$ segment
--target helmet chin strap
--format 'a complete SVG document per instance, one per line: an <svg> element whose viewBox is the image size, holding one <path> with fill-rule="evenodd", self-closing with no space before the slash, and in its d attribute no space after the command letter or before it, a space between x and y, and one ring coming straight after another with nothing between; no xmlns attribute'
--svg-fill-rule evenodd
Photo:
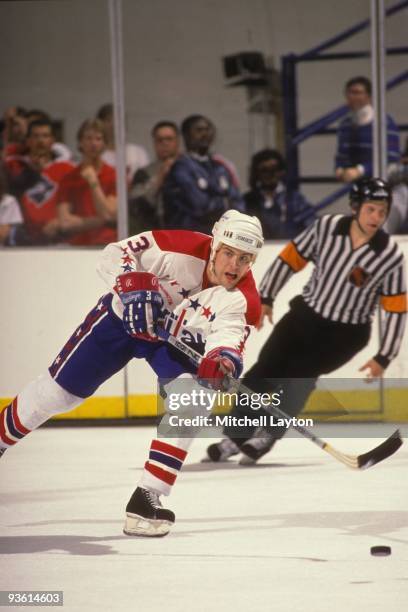
<svg viewBox="0 0 408 612"><path fill-rule="evenodd" d="M219 249L221 245L218 245L217 249L215 250L214 251L213 244L212 242L211 246L209 264L209 269L213 275L214 273L215 275L215 260L217 252Z"/></svg>
<svg viewBox="0 0 408 612"><path fill-rule="evenodd" d="M365 235L367 235L366 231L363 228L360 223L359 218L359 212L361 211L358 211L355 217L357 224L361 232Z"/></svg>
<svg viewBox="0 0 408 612"><path fill-rule="evenodd" d="M208 269L211 275L216 278L215 265L215 261L216 255L221 245L218 245L218 248L215 250L211 247L209 263ZM210 282L212 282L212 278L209 278Z"/></svg>
<svg viewBox="0 0 408 612"><path fill-rule="evenodd" d="M360 231L365 235L367 235L366 231L363 228L360 223L359 219L360 211L360 207L356 210L357 209L353 209L354 215L354 220L355 220Z"/></svg>
<svg viewBox="0 0 408 612"><path fill-rule="evenodd" d="M209 268L211 273L214 275L215 275L215 257L210 260L210 264Z"/></svg>

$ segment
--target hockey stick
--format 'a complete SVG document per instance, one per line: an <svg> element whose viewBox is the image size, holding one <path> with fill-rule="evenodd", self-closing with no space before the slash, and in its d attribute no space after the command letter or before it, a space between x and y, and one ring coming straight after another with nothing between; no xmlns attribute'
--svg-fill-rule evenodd
<svg viewBox="0 0 408 612"><path fill-rule="evenodd" d="M399 430L395 430L388 438L379 445L371 450L360 455L351 455L343 453L335 448L330 444L313 434L305 427L295 424L290 425L299 433L311 441L323 450L348 467L354 469L366 469L376 464L392 455L399 449L403 442ZM198 367L201 361L202 357L199 353L179 340L163 328L157 327L156 332L159 337L188 357L193 364ZM230 386L247 394L252 395L253 391L232 377L226 376L227 380ZM269 406L264 409L273 416L285 419L290 419L289 415L276 406Z"/></svg>

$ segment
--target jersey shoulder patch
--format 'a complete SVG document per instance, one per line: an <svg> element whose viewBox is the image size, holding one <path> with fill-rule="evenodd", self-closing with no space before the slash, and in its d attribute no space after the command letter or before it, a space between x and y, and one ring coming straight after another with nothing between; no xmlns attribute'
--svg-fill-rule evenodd
<svg viewBox="0 0 408 612"><path fill-rule="evenodd" d="M152 234L160 250L189 255L198 258L204 261L208 261L210 256L211 237L202 233L185 230L153 230Z"/></svg>

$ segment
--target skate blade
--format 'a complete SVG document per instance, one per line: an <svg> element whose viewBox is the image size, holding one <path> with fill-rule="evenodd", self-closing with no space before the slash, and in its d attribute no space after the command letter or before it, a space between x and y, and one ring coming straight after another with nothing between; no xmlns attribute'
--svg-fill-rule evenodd
<svg viewBox="0 0 408 612"><path fill-rule="evenodd" d="M248 466L252 466L256 465L257 459L255 459L243 454L239 462L239 465Z"/></svg>
<svg viewBox="0 0 408 612"><path fill-rule="evenodd" d="M127 513L123 533L130 536L149 537L162 537L168 534L173 524L172 522L164 520L147 519L138 515Z"/></svg>
<svg viewBox="0 0 408 612"><path fill-rule="evenodd" d="M221 455L219 459L213 459L207 455L202 458L200 462L201 463L217 463L215 464L222 463L231 463L229 459L239 454L238 452L225 456Z"/></svg>
<svg viewBox="0 0 408 612"><path fill-rule="evenodd" d="M229 464L234 463L230 461L231 456L223 458L221 458L218 460L214 460L208 457L208 456L201 459L200 463L220 464L224 464L228 463Z"/></svg>
<svg viewBox="0 0 408 612"><path fill-rule="evenodd" d="M206 456L203 457L200 461L200 463L217 463L211 459L211 458L206 455Z"/></svg>

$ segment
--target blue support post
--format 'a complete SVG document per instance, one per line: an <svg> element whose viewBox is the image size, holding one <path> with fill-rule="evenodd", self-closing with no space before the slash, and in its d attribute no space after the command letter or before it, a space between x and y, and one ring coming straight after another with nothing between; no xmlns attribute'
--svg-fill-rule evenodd
<svg viewBox="0 0 408 612"><path fill-rule="evenodd" d="M286 180L288 193L288 201L291 202L291 194L298 189L299 181L299 166L298 151L297 147L293 146L292 141L296 134L298 129L297 122L297 90L296 67L296 57L293 53L282 57L282 90L285 103L283 111L285 135L285 141L287 168ZM288 209L288 216L290 217L292 211Z"/></svg>

